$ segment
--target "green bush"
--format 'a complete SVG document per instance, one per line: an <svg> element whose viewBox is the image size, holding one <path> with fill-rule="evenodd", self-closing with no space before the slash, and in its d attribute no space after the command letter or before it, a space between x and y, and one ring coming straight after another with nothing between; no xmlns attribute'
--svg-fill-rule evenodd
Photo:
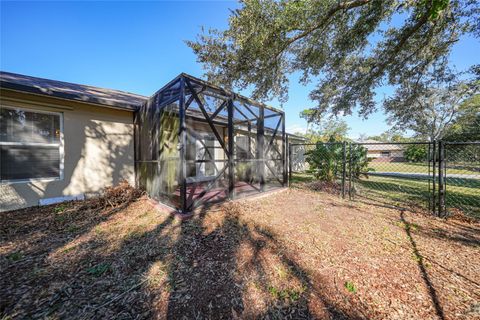
<svg viewBox="0 0 480 320"><path fill-rule="evenodd" d="M426 161L427 157L427 145L423 145L423 144L419 145L415 144L413 145L409 145L405 148L404 153L404 158L409 162L419 162Z"/></svg>
<svg viewBox="0 0 480 320"><path fill-rule="evenodd" d="M318 142L315 148L306 152L306 160L309 164L309 171L314 174L317 179L327 182L334 182L336 177L342 173L343 167L343 147L342 143L324 143ZM361 174L365 174L368 170L368 164L370 160L367 156L367 149L360 145L352 144L350 149L348 145L346 147L346 171L348 168L351 156L352 169L352 176L358 178Z"/></svg>
<svg viewBox="0 0 480 320"><path fill-rule="evenodd" d="M328 182L333 182L338 172L341 172L342 168L343 150L342 144L338 143L327 144L318 142L314 149L306 152L306 160L309 164L309 170L314 174L317 179Z"/></svg>
<svg viewBox="0 0 480 320"><path fill-rule="evenodd" d="M351 147L351 151L352 175L354 178L358 178L362 175L366 175L367 171L372 171L368 167L369 163L372 159L371 157L367 157L367 149L361 145L357 145L353 144ZM350 161L349 149L347 149L347 161Z"/></svg>
<svg viewBox="0 0 480 320"><path fill-rule="evenodd" d="M252 163L237 163L236 166L235 170L236 174L236 179L240 181L243 181L251 183L254 181L254 177L255 177L253 165Z"/></svg>

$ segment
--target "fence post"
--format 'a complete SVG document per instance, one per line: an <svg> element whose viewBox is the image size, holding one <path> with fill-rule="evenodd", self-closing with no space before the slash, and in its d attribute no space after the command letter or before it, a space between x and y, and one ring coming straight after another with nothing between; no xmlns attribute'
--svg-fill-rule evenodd
<svg viewBox="0 0 480 320"><path fill-rule="evenodd" d="M445 161L444 142L440 140L438 142L438 192L439 198L438 211L438 215L439 217L443 217L445 213L445 173L446 175L445 168Z"/></svg>
<svg viewBox="0 0 480 320"><path fill-rule="evenodd" d="M437 214L436 209L437 196L436 189L436 178L437 180L436 173L436 167L437 163L436 158L436 152L437 140L434 139L432 145L432 150L431 154L432 160L432 207L432 214L435 215Z"/></svg>
<svg viewBox="0 0 480 320"><path fill-rule="evenodd" d="M288 161L286 153L287 148L289 141L287 133L286 135L285 126L285 114L284 112L281 116L282 125L282 174L282 178L283 184L282 182L282 187L284 187L289 185L287 173L287 161ZM271 138L274 139L274 137Z"/></svg>
<svg viewBox="0 0 480 320"><path fill-rule="evenodd" d="M288 157L288 184L289 188L291 186L292 172L292 152L291 145L289 139L287 139Z"/></svg>
<svg viewBox="0 0 480 320"><path fill-rule="evenodd" d="M346 143L347 142L343 141L343 152L342 171L342 197L344 200L345 196L345 192L346 174Z"/></svg>
<svg viewBox="0 0 480 320"><path fill-rule="evenodd" d="M349 162L349 198L351 201L353 197L352 190L352 145L350 141L349 143L349 156L348 154Z"/></svg>
<svg viewBox="0 0 480 320"><path fill-rule="evenodd" d="M228 120L228 134L227 132L228 138L228 174L229 186L228 191L229 199L235 199L235 172L234 165L235 167L234 158L234 126L233 122L234 114L234 107L233 102L234 96L232 95L229 99L227 104Z"/></svg>
<svg viewBox="0 0 480 320"><path fill-rule="evenodd" d="M180 124L179 131L180 148L179 153L180 161L181 161L179 181L180 185L180 196L182 214L188 211L187 201L187 184L186 177L187 179L186 158L187 136L186 128L185 95L185 78L182 76L179 81L180 81L179 113L179 120Z"/></svg>

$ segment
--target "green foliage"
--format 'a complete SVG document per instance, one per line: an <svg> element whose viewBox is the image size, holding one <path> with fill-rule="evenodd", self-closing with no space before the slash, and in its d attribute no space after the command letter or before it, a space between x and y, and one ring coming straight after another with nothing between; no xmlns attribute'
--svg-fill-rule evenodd
<svg viewBox="0 0 480 320"><path fill-rule="evenodd" d="M366 140L374 140L380 142L406 142L412 139L407 137L406 137L398 130L391 129L384 132L379 135L371 136L366 137Z"/></svg>
<svg viewBox="0 0 480 320"><path fill-rule="evenodd" d="M326 182L334 182L336 177L342 169L343 149L343 145L340 143L317 143L315 148L306 152L305 151L306 160L309 164L309 168L314 174L316 178Z"/></svg>
<svg viewBox="0 0 480 320"><path fill-rule="evenodd" d="M243 163L241 162L236 164L235 170L236 174L236 179L240 181L253 182L254 180L254 171L252 163Z"/></svg>
<svg viewBox="0 0 480 320"><path fill-rule="evenodd" d="M357 292L357 288L356 287L352 282L348 281L347 280L344 284L345 288L351 293L355 293Z"/></svg>
<svg viewBox="0 0 480 320"><path fill-rule="evenodd" d="M297 301L300 297L303 291L291 289L279 289L272 286L271 285L268 289L269 293L276 299L281 300L286 300Z"/></svg>
<svg viewBox="0 0 480 320"><path fill-rule="evenodd" d="M440 16L441 12L445 10L449 4L450 0L422 0L420 3L427 8L430 20L435 20Z"/></svg>
<svg viewBox="0 0 480 320"><path fill-rule="evenodd" d="M66 210L68 206L65 204L64 203L57 205L54 209L54 213L57 214L59 214Z"/></svg>
<svg viewBox="0 0 480 320"><path fill-rule="evenodd" d="M427 154L428 152L427 145L409 145L405 148L404 153L404 158L409 162L425 162L427 159Z"/></svg>
<svg viewBox="0 0 480 320"><path fill-rule="evenodd" d="M350 129L347 124L345 120L333 118L323 119L320 121L315 123L315 128L308 129L306 134L300 134L307 139L309 143L323 142L332 141L336 141L338 142L348 140L347 135ZM305 110L300 113L300 117L304 118L310 124L312 124L309 115L311 110Z"/></svg>
<svg viewBox="0 0 480 320"><path fill-rule="evenodd" d="M306 160L309 164L309 169L314 175L319 180L331 183L342 173L343 167L343 144L335 142L333 138L327 143L318 142L314 149L305 152ZM351 156L352 164L352 175L357 178L362 174L368 171L368 164L370 160L367 156L367 149L360 145L352 144L350 148L348 144L346 147L346 158L347 166Z"/></svg>
<svg viewBox="0 0 480 320"><path fill-rule="evenodd" d="M443 140L454 141L480 141L480 94L477 94L463 102L460 108L461 115L457 118L445 135Z"/></svg>
<svg viewBox="0 0 480 320"><path fill-rule="evenodd" d="M99 277L103 275L104 273L110 269L110 264L108 263L101 263L99 264L94 266L88 269L87 268L87 273L88 273L96 277Z"/></svg>
<svg viewBox="0 0 480 320"><path fill-rule="evenodd" d="M458 128L470 119L475 112L474 107L465 103L480 91L480 81L473 79L461 80L447 69L441 71L429 72L423 75L421 79L414 79L404 82L396 91L394 95L386 99L384 103L384 107L387 115L389 123L393 125L395 129L402 130L410 130L414 132L418 138L432 140L441 139L454 129L456 123ZM413 87L415 87L415 96L412 97L411 92Z"/></svg>
<svg viewBox="0 0 480 320"><path fill-rule="evenodd" d="M282 103L288 99L289 75L301 74L300 83L316 82L309 96L316 104L308 115L313 123L328 113L335 115L350 114L358 106L359 114L367 116L378 108L375 102L375 89L384 86L398 87L421 76L435 65L445 66L452 48L464 33L478 33L479 5L477 1L463 0L384 1L368 0L349 1L326 0L322 1L310 0L242 0L239 9L232 11L227 30L203 30L197 40L186 42L197 56L197 60L202 63L210 80L227 87L236 87L241 90L253 86L253 99L267 99L278 98ZM405 91L406 99L417 96L416 81L411 81L414 86Z"/></svg>
<svg viewBox="0 0 480 320"><path fill-rule="evenodd" d="M14 252L12 253L8 255L7 254L7 259L13 262L21 260L23 258L23 254L20 252Z"/></svg>
<svg viewBox="0 0 480 320"><path fill-rule="evenodd" d="M364 146L360 145L352 144L351 147L351 155L350 154L350 149L347 149L347 161L351 161L351 164L352 175L354 178L358 178L362 175L366 175L369 170L369 163L372 159L367 156L367 150Z"/></svg>

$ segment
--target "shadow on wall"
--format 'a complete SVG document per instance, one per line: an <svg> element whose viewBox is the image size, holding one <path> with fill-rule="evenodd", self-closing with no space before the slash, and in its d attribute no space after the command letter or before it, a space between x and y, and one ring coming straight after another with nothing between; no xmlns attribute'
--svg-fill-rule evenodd
<svg viewBox="0 0 480 320"><path fill-rule="evenodd" d="M64 180L40 181L35 181L24 183L13 183L0 186L0 196L1 202L0 211L5 211L17 209L31 205L36 205L40 199L64 196L73 196L83 194L87 196L98 194L104 187L118 184L121 180L126 179L129 183L134 184L134 161L133 138L133 125L124 123L93 119L89 119L84 126L83 123L78 124L78 130L66 129L64 141ZM72 122L67 125L73 126Z"/></svg>

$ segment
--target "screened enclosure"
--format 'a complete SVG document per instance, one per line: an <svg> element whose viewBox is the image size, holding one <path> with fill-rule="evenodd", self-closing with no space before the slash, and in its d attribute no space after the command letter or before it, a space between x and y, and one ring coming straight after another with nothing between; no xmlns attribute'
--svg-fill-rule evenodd
<svg viewBox="0 0 480 320"><path fill-rule="evenodd" d="M283 187L287 184L285 118L285 113L185 74L181 74L151 97L135 115L135 161L137 176L137 185L145 189L150 197L184 212L215 202L243 197Z"/></svg>

